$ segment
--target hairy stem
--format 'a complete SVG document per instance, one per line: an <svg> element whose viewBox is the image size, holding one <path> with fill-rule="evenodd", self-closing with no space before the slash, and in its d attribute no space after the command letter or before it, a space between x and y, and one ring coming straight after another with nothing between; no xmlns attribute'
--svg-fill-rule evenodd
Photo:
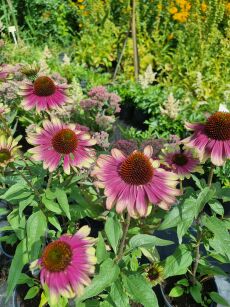
<svg viewBox="0 0 230 307"><path fill-rule="evenodd" d="M180 179L180 188L181 196L183 193L183 181L184 180Z"/></svg>
<svg viewBox="0 0 230 307"><path fill-rule="evenodd" d="M202 233L199 229L199 218L197 221L197 239L195 251L195 259L192 271L192 282L194 286L196 282L196 276L198 265L200 258L200 246L202 237Z"/></svg>
<svg viewBox="0 0 230 307"><path fill-rule="evenodd" d="M116 259L118 263L122 258L124 253L124 251L125 245L128 231L130 224L131 218L129 214L127 212L127 215L124 227L122 239L119 247L118 254L117 258Z"/></svg>
<svg viewBox="0 0 230 307"><path fill-rule="evenodd" d="M41 197L39 192L31 183L22 172L13 165L9 166L11 167L13 171L17 172L26 182L31 189L37 197L39 200L40 201L41 201Z"/></svg>
<svg viewBox="0 0 230 307"><path fill-rule="evenodd" d="M214 169L215 167L212 163L211 166L208 179L208 186L210 187L211 186L214 172Z"/></svg>
<svg viewBox="0 0 230 307"><path fill-rule="evenodd" d="M46 189L49 189L51 185L52 181L52 177L53 173L51 172L50 171L49 175Z"/></svg>

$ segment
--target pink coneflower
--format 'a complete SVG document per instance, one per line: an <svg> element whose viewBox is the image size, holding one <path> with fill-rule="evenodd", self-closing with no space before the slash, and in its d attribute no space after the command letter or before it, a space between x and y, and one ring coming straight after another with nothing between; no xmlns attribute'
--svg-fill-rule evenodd
<svg viewBox="0 0 230 307"><path fill-rule="evenodd" d="M189 178L193 172L198 172L202 173L202 167L200 166L200 162L198 158L196 157L194 152L190 149L185 149L184 150L183 145L176 146L170 147L165 150L162 150L163 154L163 162L167 164L165 165L172 170L175 174L176 173L182 180L184 177Z"/></svg>
<svg viewBox="0 0 230 307"><path fill-rule="evenodd" d="M18 153L18 150L20 146L18 146L17 147L19 138L14 140L13 139L12 137L6 137L5 135L1 135L0 138L0 167L4 167L9 164L9 163L14 161Z"/></svg>
<svg viewBox="0 0 230 307"><path fill-rule="evenodd" d="M63 235L57 240L50 243L46 246L42 253L41 258L31 263L30 269L33 271L36 267L40 267L40 279L42 286L46 285L49 288L51 304L53 306L57 306L59 297L62 296L68 298L72 298L76 296L80 296L84 290L84 286L89 285L91 281L90 276L94 273L96 261L94 245L95 239L88 237L90 230L89 226L84 226L73 236L67 234Z"/></svg>
<svg viewBox="0 0 230 307"><path fill-rule="evenodd" d="M93 161L94 150L92 148L88 148L96 143L95 140L91 139L90 135L84 131L78 130L76 124L66 124L62 123L59 119L53 117L52 121L45 120L43 124L43 129L39 129L37 133L33 133L28 135L28 142L36 147L29 150L33 155L33 158L38 161L43 161L44 168L47 169L48 168L50 172L54 171L58 166L63 157L63 167L66 174L70 174L70 167L74 168L77 167L89 167Z"/></svg>
<svg viewBox="0 0 230 307"><path fill-rule="evenodd" d="M213 164L219 166L223 165L226 159L230 158L230 113L226 112L216 112L207 119L206 123L194 123L196 124L186 123L187 129L193 130L195 134L182 141L188 146L194 148L198 151L201 159L206 159L210 157Z"/></svg>
<svg viewBox="0 0 230 307"><path fill-rule="evenodd" d="M22 92L18 93L24 97L22 105L27 110L33 109L35 106L37 111L41 111L44 110L57 108L64 104L64 103L68 101L68 96L67 98L66 90L68 86L66 84L56 85L52 79L46 76L39 76L34 82L26 81L24 85L25 86L21 86L21 91Z"/></svg>
<svg viewBox="0 0 230 307"><path fill-rule="evenodd" d="M95 175L98 179L97 186L105 189L104 193L107 197L106 204L107 209L109 210L114 206L116 206L116 211L121 214L126 208L130 216L134 217L141 216L146 216L149 212L151 207L148 205L154 204L166 210L176 201L175 196L181 194L176 188L178 176L176 174L168 172L158 167L160 162L151 160L153 150L151 146L147 146L143 153L135 151L126 157L119 149L112 149L111 156L107 155L100 155L97 161L97 165L94 170L92 175Z"/></svg>

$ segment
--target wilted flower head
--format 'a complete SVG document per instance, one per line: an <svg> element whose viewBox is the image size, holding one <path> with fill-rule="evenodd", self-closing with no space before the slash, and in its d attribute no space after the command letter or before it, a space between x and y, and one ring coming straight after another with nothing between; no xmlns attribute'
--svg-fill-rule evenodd
<svg viewBox="0 0 230 307"><path fill-rule="evenodd" d="M35 80L40 69L40 67L35 63L31 65L24 65L21 69L21 73L25 75L28 79L32 81Z"/></svg>
<svg viewBox="0 0 230 307"><path fill-rule="evenodd" d="M134 151L138 149L138 145L136 141L134 140L118 140L118 141L114 143L112 147L117 149L121 151L126 155L128 155L132 153Z"/></svg>
<svg viewBox="0 0 230 307"><path fill-rule="evenodd" d="M59 239L48 244L43 250L41 258L31 263L30 269L33 271L38 267L40 268L40 279L42 286L48 286L50 294L51 306L58 306L58 301L60 296L67 298L73 298L82 295L84 291L84 286L88 286L91 281L90 276L94 273L96 261L94 245L95 239L88 237L90 230L89 226L84 226L74 235L64 234Z"/></svg>
<svg viewBox="0 0 230 307"><path fill-rule="evenodd" d="M166 210L168 210L176 200L175 196L181 194L176 188L178 176L159 168L159 162L151 159L153 151L151 146L147 146L144 150L144 152L135 151L126 157L120 150L113 148L110 155L100 155L97 161L97 164L91 174L99 179L95 184L99 187L104 189L104 193L107 198L106 201L106 207L109 211L115 206L117 213L121 213L126 209L131 217L143 217L148 215L151 210L151 205L156 205Z"/></svg>
<svg viewBox="0 0 230 307"><path fill-rule="evenodd" d="M158 284L162 283L164 279L164 269L160 264L154 263L152 263L145 269L146 275L147 280L151 283L152 286L156 286Z"/></svg>
<svg viewBox="0 0 230 307"><path fill-rule="evenodd" d="M10 136L11 137L4 136L6 135L1 135L0 138L0 167L4 167L8 165L9 163L14 161L17 156L18 152L18 150L20 146L18 146L18 142L19 138L15 139L14 139Z"/></svg>

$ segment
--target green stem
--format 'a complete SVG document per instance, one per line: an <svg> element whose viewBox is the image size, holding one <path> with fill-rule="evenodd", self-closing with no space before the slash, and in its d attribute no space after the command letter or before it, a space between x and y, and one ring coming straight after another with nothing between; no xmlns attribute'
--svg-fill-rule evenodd
<svg viewBox="0 0 230 307"><path fill-rule="evenodd" d="M184 180L180 179L180 188L181 196L183 193L183 181Z"/></svg>
<svg viewBox="0 0 230 307"><path fill-rule="evenodd" d="M52 181L52 177L53 173L51 172L50 171L49 176L46 189L49 189L51 185Z"/></svg>
<svg viewBox="0 0 230 307"><path fill-rule="evenodd" d="M116 259L117 263L118 262L122 259L124 252L125 245L128 231L130 224L131 218L129 214L127 213L126 221L125 222L123 234L120 246L119 247L118 255Z"/></svg>
<svg viewBox="0 0 230 307"><path fill-rule="evenodd" d="M196 283L196 276L198 265L200 258L200 246L202 238L202 233L199 229L199 218L197 221L197 239L195 251L195 260L192 271L192 284L195 285Z"/></svg>
<svg viewBox="0 0 230 307"><path fill-rule="evenodd" d="M208 186L210 187L211 186L213 177L215 165L211 164L211 166L208 179Z"/></svg>
<svg viewBox="0 0 230 307"><path fill-rule="evenodd" d="M41 200L42 202L41 197L39 192L31 183L22 172L13 165L9 166L11 167L13 171L17 172L26 182L31 189L37 197L41 203Z"/></svg>

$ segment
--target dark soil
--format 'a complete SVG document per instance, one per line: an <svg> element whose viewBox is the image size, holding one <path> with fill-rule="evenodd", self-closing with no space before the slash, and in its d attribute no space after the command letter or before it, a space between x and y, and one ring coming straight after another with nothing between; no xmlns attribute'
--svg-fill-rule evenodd
<svg viewBox="0 0 230 307"><path fill-rule="evenodd" d="M41 297L41 295L42 291L41 291L32 299L24 300L24 298L26 295L29 289L29 287L25 284L21 285L18 285L17 288L17 293L20 299L19 307L38 307L40 303Z"/></svg>
<svg viewBox="0 0 230 307"><path fill-rule="evenodd" d="M17 243L13 245L9 244L5 243L7 242L2 242L1 245L2 245L2 249L3 249L5 253L13 257L15 253L17 247Z"/></svg>
<svg viewBox="0 0 230 307"><path fill-rule="evenodd" d="M195 301L190 294L185 294L179 297L173 298L168 296L171 290L175 285L177 281L183 278L183 276L176 276L167 279L167 283L163 284L162 289L163 289L167 299L173 307L200 307L201 305L195 302ZM217 291L217 288L214 279L206 280L203 284L203 297L208 296L208 292ZM209 306L213 307L217 305L214 303Z"/></svg>

